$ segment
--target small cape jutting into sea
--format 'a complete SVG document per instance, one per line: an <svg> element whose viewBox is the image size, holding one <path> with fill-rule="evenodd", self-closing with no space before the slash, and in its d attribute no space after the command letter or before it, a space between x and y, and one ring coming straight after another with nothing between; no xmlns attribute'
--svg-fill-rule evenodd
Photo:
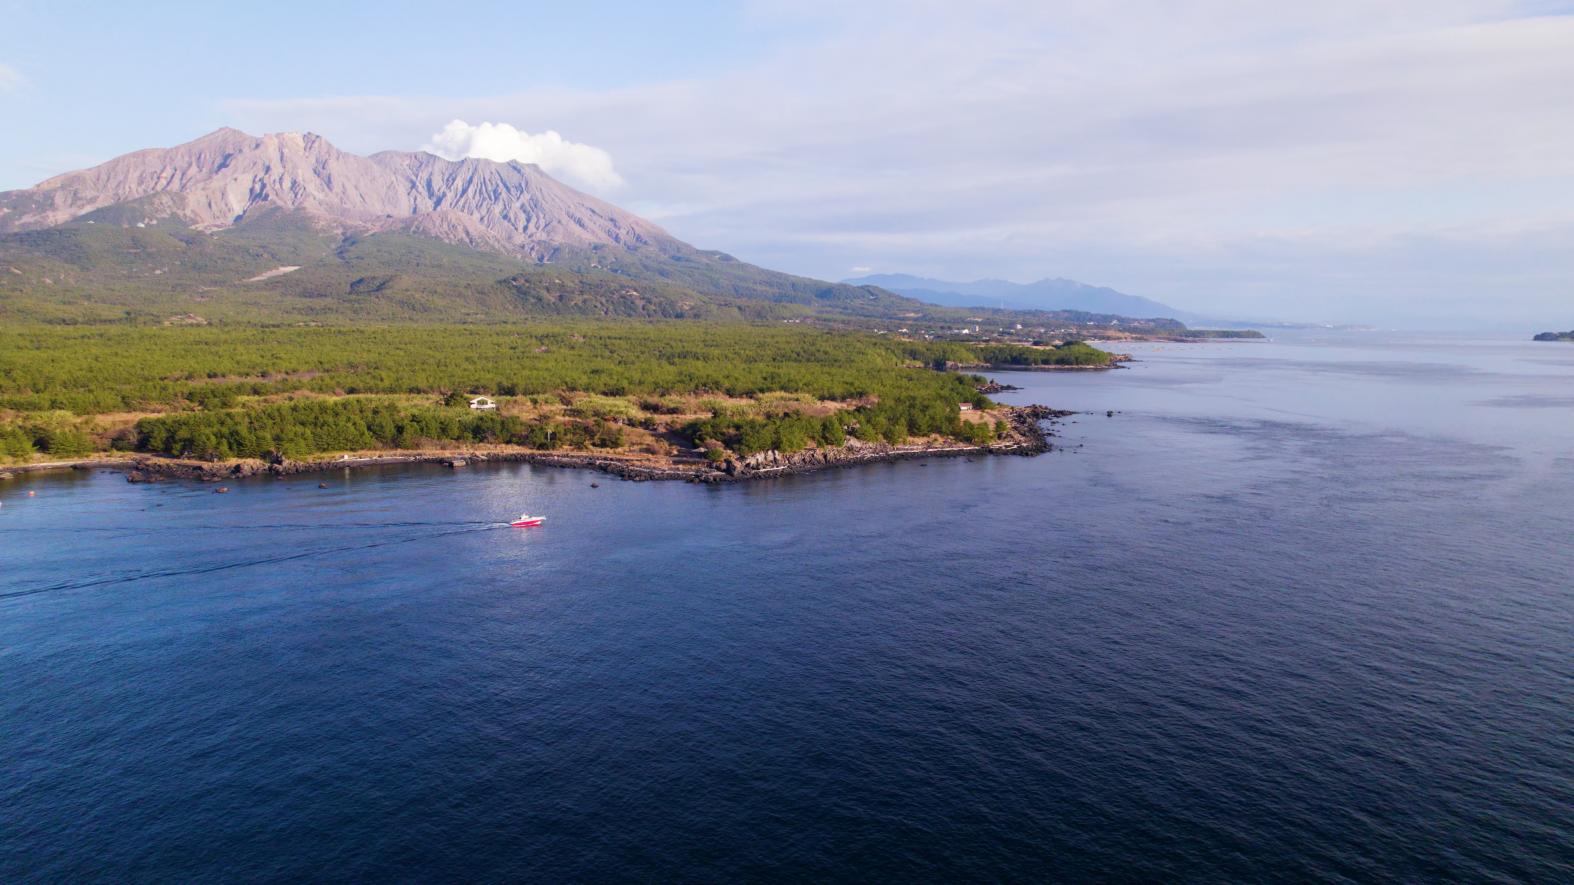
<svg viewBox="0 0 1574 885"><path fill-rule="evenodd" d="M851 439L839 446L822 446L791 453L770 450L714 462L694 453L686 457L659 457L582 452L552 452L500 445L413 452L366 452L319 458L211 461L142 455L36 463L0 468L0 480L18 473L65 469L104 469L124 471L129 482L144 483L171 479L210 482L267 476L280 478L293 475L409 464L438 464L456 469L483 463L524 463L542 466L596 470L632 481L681 481L701 483L727 483L786 476L875 463L928 458L991 455L1036 456L1053 450L1054 423L1076 413L1034 405L1003 407L1009 429L988 444L966 444L947 439L904 444L872 443Z"/></svg>

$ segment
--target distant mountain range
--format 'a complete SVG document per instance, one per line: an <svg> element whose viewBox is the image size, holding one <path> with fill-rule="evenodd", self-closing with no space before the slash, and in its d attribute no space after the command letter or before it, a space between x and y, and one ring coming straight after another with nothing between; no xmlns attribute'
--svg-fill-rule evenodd
<svg viewBox="0 0 1574 885"><path fill-rule="evenodd" d="M1017 310L1070 310L1144 318L1168 318L1186 321L1197 319L1195 315L1143 297L1067 279L1046 279L1024 284L995 279L986 279L967 282L948 281L902 274L878 274L843 281L849 285L875 286L932 304L957 307L987 307Z"/></svg>

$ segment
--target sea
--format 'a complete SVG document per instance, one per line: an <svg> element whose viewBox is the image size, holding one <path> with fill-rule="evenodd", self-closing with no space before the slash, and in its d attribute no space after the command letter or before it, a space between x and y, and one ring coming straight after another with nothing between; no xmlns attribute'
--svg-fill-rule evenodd
<svg viewBox="0 0 1574 885"><path fill-rule="evenodd" d="M0 481L0 882L392 881L1574 881L1574 346L1477 336L1297 331L1263 342L1121 345L1136 361L1111 373L996 373L1022 389L999 398L1076 410L1043 457L931 458L726 486L623 482L598 473L517 465L413 466L231 482L229 495L201 483L129 484L115 472L69 472ZM502 525L525 510L549 516L538 530Z"/></svg>

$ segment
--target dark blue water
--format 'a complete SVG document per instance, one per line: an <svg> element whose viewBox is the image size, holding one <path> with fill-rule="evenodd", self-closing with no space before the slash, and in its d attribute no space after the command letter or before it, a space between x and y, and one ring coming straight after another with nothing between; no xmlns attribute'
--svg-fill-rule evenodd
<svg viewBox="0 0 1574 885"><path fill-rule="evenodd" d="M625 483L586 473L523 468L397 470L235 484L227 496L196 485L131 486L111 473L10 481L0 492L0 880L397 879L1334 879L1570 879L1574 834L1574 347L1446 340L1354 340L1141 347L1135 369L1099 375L1010 375L1026 400L1100 411L1066 426L1068 450L1043 457L905 463L727 488ZM547 528L521 532L491 525L526 508L551 515Z"/></svg>

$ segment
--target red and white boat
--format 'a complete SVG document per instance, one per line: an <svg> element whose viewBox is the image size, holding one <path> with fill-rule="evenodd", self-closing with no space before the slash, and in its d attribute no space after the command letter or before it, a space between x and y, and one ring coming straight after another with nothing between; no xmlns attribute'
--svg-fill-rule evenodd
<svg viewBox="0 0 1574 885"><path fill-rule="evenodd" d="M533 516L526 514L522 514L519 518L509 523L513 527L536 527L542 525L547 517L543 516Z"/></svg>

